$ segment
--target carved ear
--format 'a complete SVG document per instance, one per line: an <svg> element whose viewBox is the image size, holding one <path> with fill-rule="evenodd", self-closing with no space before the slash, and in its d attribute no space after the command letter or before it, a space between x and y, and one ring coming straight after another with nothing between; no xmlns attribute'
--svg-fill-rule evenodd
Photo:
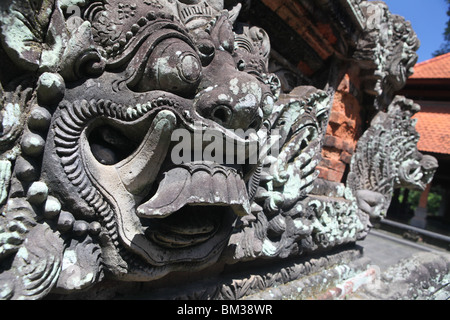
<svg viewBox="0 0 450 320"><path fill-rule="evenodd" d="M236 21L240 13L242 8L242 4L240 3L237 4L237 5L232 8L233 9L229 11L229 19L232 24L234 24Z"/></svg>
<svg viewBox="0 0 450 320"><path fill-rule="evenodd" d="M107 62L102 58L100 54L93 44L93 37L90 23L86 21L80 25L77 29L73 31L67 45L62 57L62 62L60 68L60 73L66 81L72 81L80 78L84 76L96 76L101 74L104 70Z"/></svg>

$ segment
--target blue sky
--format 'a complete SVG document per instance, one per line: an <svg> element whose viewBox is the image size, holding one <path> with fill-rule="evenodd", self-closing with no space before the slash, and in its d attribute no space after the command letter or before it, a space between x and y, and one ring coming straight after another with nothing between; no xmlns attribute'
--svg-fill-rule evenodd
<svg viewBox="0 0 450 320"><path fill-rule="evenodd" d="M432 58L432 53L439 48L444 41L444 37L443 35L448 19L447 13L448 7L446 0L383 0L389 7L391 12L403 16L412 23L413 28L418 35L421 42L421 47L418 52L419 58L419 62L421 62Z"/></svg>

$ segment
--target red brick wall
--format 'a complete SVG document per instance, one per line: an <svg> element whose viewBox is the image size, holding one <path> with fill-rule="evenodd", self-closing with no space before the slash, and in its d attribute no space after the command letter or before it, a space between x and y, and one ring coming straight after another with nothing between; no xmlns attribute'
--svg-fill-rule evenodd
<svg viewBox="0 0 450 320"><path fill-rule="evenodd" d="M324 142L324 147L322 153L323 159L319 165L320 175L319 177L329 181L338 182L342 182L347 166L349 165L356 146L357 141L361 134L361 126L362 122L361 115L361 106L358 100L351 92L351 87L355 85L350 81L350 76L346 75L339 86L335 96L328 127Z"/></svg>

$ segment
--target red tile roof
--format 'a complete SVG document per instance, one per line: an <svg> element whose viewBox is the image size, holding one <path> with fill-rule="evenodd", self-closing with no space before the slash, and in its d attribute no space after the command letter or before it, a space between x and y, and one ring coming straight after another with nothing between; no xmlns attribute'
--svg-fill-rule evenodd
<svg viewBox="0 0 450 320"><path fill-rule="evenodd" d="M450 154L450 103L445 104L421 102L422 110L413 117L418 120L416 125L416 129L420 135L418 146L419 151L446 154Z"/></svg>
<svg viewBox="0 0 450 320"><path fill-rule="evenodd" d="M408 79L450 79L450 53L445 54L420 63L416 64L414 68L414 74Z"/></svg>

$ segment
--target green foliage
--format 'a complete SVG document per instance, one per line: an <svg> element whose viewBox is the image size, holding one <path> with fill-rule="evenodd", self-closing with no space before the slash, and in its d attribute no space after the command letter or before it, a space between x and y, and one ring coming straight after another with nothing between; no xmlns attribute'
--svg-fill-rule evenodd
<svg viewBox="0 0 450 320"><path fill-rule="evenodd" d="M432 186L432 187L428 196L428 200L427 209L428 214L432 216L437 216L439 213L439 211L444 192L443 188L439 186ZM422 191L410 190L408 196L407 202L411 210L415 211L418 206L420 198ZM399 201L402 202L403 198L404 191L403 193L403 189L399 197Z"/></svg>

